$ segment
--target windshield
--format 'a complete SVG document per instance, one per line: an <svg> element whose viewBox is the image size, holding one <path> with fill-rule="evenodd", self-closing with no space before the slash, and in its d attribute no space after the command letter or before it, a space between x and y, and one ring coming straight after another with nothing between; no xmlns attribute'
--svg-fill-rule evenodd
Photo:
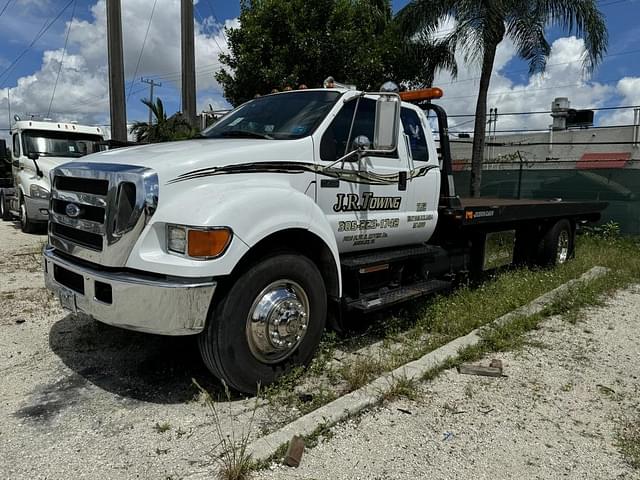
<svg viewBox="0 0 640 480"><path fill-rule="evenodd" d="M23 138L25 154L36 153L42 156L75 157L81 157L88 154L97 152L103 149L99 144L102 140L102 136L67 132L57 132L33 130L23 131Z"/></svg>
<svg viewBox="0 0 640 480"><path fill-rule="evenodd" d="M214 138L235 138L296 139L310 135L330 110L340 96L341 92L329 91L300 91L259 97L246 103L235 110L215 124L202 132L203 137Z"/></svg>

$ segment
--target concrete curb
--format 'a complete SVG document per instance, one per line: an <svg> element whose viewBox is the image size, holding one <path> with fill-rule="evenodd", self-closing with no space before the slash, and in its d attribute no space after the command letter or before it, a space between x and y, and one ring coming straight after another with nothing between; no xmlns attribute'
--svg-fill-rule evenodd
<svg viewBox="0 0 640 480"><path fill-rule="evenodd" d="M401 377L418 380L426 373L451 358L455 358L461 348L473 346L481 342L481 333L488 328L505 325L517 317L531 315L542 312L544 308L552 302L557 295L565 292L578 283L590 281L605 275L610 269L596 266L586 272L577 279L571 280L525 305L498 318L489 324L478 328L466 335L455 339L447 344L421 357L381 376L367 385L341 397L317 409L274 432L258 439L248 446L248 451L256 461L264 461L273 456L279 448L288 443L294 435L305 436L313 434L319 427L333 425L378 403L384 394L393 384L394 379Z"/></svg>

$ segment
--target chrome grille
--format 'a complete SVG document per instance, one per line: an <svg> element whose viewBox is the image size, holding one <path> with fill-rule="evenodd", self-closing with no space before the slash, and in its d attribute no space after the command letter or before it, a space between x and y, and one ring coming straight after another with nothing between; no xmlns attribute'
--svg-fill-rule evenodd
<svg viewBox="0 0 640 480"><path fill-rule="evenodd" d="M123 266L140 234L157 207L158 187L157 175L150 169L135 166L78 162L72 162L52 170L51 175L52 188L50 206L49 243L56 248L73 256L106 266Z"/></svg>

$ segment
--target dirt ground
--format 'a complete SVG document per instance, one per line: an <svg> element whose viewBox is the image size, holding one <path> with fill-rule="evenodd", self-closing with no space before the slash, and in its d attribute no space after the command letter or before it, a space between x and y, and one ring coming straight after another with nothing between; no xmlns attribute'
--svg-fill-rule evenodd
<svg viewBox="0 0 640 480"><path fill-rule="evenodd" d="M530 343L521 351L490 355L480 363L487 365L492 357L504 361L506 377L496 378L462 375L455 370L447 371L433 381L421 385L417 401L397 400L334 428L330 437L305 453L298 469L272 465L272 469L256 476L261 479L470 479L639 479L640 473L627 463L616 446L618 433L627 420L640 421L640 285L619 293L603 307L586 311L575 326L558 317L547 320L541 329L529 334Z"/></svg>
<svg viewBox="0 0 640 480"><path fill-rule="evenodd" d="M188 474L212 471L210 452L214 452L217 441L209 410L192 382L192 377L210 391L220 394L220 389L201 363L194 339L153 336L118 329L87 319L72 317L60 308L56 299L44 288L40 252L46 240L45 235L25 235L12 222L0 222L0 442L0 479L59 479L188 478ZM222 431L242 430L254 405L253 401L235 400L218 404Z"/></svg>

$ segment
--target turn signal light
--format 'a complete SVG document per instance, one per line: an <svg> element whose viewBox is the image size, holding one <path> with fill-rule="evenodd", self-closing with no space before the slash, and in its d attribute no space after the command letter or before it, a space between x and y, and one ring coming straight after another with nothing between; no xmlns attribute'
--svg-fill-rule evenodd
<svg viewBox="0 0 640 480"><path fill-rule="evenodd" d="M434 99L438 99L442 97L444 93L442 89L437 87L430 88L415 90L410 90L399 93L402 100L408 102L421 101Z"/></svg>
<svg viewBox="0 0 640 480"><path fill-rule="evenodd" d="M207 258L216 257L224 253L230 243L232 236L231 230L226 228L220 228L211 230L200 230L190 229L188 232L188 256L193 257Z"/></svg>

